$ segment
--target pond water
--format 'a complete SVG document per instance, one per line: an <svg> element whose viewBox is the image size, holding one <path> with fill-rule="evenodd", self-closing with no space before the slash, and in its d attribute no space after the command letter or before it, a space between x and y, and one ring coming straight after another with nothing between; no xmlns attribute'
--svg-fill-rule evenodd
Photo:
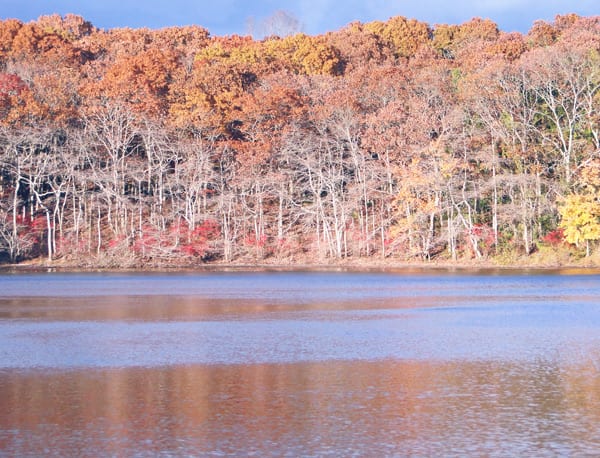
<svg viewBox="0 0 600 458"><path fill-rule="evenodd" d="M599 271L548 271L212 272L130 274L80 273L0 274L0 456L592 456L600 451L600 275Z"/></svg>

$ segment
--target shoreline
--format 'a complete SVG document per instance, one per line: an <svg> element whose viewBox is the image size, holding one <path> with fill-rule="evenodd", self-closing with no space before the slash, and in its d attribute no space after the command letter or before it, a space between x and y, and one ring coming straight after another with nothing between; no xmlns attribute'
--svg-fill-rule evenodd
<svg viewBox="0 0 600 458"><path fill-rule="evenodd" d="M0 273L53 272L115 272L145 273L170 272L297 272L307 271L314 272L425 272L429 271L434 272L470 271L489 272L532 271L546 272L553 271L577 271L589 273L600 273L600 265L593 262L569 263L534 263L518 262L508 265L496 263L491 260L485 260L470 262L464 260L454 261L434 261L412 262L369 260L337 260L330 262L254 262L244 261L233 262L187 263L178 264L172 263L161 263L122 267L85 265L61 261L48 262L37 260L14 264L0 264Z"/></svg>

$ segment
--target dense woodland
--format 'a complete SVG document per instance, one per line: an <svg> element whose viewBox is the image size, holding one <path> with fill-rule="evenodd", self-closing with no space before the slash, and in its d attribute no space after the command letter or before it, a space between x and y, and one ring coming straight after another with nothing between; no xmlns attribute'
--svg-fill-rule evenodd
<svg viewBox="0 0 600 458"><path fill-rule="evenodd" d="M530 256L541 250L565 250L580 258L597 253L600 234L600 17L558 16L553 23L535 22L527 34L501 32L493 21L476 19L461 25L431 25L397 16L385 22L353 23L338 31L312 37L299 33L256 40L241 36L213 37L202 27L100 30L79 16L45 16L30 24L11 19L0 21L0 260L18 262L37 258L83 265L120 266L214 262L335 262L342 259L387 259L396 261L506 259Z"/></svg>

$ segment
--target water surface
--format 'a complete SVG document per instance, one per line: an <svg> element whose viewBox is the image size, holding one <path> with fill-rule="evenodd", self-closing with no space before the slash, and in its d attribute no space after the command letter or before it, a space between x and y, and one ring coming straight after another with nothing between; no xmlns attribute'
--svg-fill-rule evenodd
<svg viewBox="0 0 600 458"><path fill-rule="evenodd" d="M8 274L0 276L0 451L10 456L416 456L540 456L591 455L600 449L600 276L594 272L414 272L222 272L159 274Z"/></svg>

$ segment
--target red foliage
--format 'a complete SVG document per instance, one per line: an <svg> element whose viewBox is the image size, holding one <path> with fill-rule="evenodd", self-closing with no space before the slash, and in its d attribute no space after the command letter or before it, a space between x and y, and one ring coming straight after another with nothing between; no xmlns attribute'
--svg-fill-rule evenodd
<svg viewBox="0 0 600 458"><path fill-rule="evenodd" d="M192 238L199 239L206 239L206 240L214 238L220 235L220 228L218 223L214 220L206 220L200 225L195 227L195 228L192 232Z"/></svg>
<svg viewBox="0 0 600 458"><path fill-rule="evenodd" d="M88 248L90 240L85 237L81 237L77 238L73 235L69 235L65 237L57 237L56 244L56 249L58 254L65 255L79 255L88 251Z"/></svg>
<svg viewBox="0 0 600 458"><path fill-rule="evenodd" d="M125 240L125 236L121 235L122 236L117 236L113 238L108 242L108 246L110 249L114 249L119 247L123 242Z"/></svg>
<svg viewBox="0 0 600 458"><path fill-rule="evenodd" d="M45 216L37 216L32 219L34 220L30 220L26 217L25 221L30 230L34 232L40 233L46 230L47 228L47 222ZM28 223L26 222L29 221Z"/></svg>
<svg viewBox="0 0 600 458"><path fill-rule="evenodd" d="M258 236L253 232L245 236L244 243L248 246L259 248L263 248L266 244L267 240L267 236L263 234L263 235Z"/></svg>
<svg viewBox="0 0 600 458"><path fill-rule="evenodd" d="M9 73L0 73L0 116L4 117L15 103L15 101L27 87L27 86L19 76Z"/></svg>
<svg viewBox="0 0 600 458"><path fill-rule="evenodd" d="M475 224L472 228L468 233L470 237L474 237L477 241L477 244L479 248L483 253L488 254L490 249L495 246L496 242L494 232L492 227L486 224ZM471 245L468 241L465 241L465 247L470 251L474 250Z"/></svg>
<svg viewBox="0 0 600 458"><path fill-rule="evenodd" d="M23 80L17 75L10 73L0 73L0 96L1 98L18 95L24 90L27 86Z"/></svg>
<svg viewBox="0 0 600 458"><path fill-rule="evenodd" d="M142 233L140 237L135 240L132 247L135 253L144 255L147 252L145 251L161 245L160 236L159 231L155 228L149 225L144 225L142 229Z"/></svg>
<svg viewBox="0 0 600 458"><path fill-rule="evenodd" d="M206 255L208 248L208 242L217 238L220 234L220 228L216 221L212 220L206 220L200 225L196 226L190 235L189 242L181 245L180 252L189 256L198 257L202 257Z"/></svg>
<svg viewBox="0 0 600 458"><path fill-rule="evenodd" d="M189 257L202 257L206 256L209 248L209 242L219 237L220 233L219 225L213 220L207 220L190 231L187 224L183 223L171 226L168 231L161 231L157 228L147 225L143 227L142 236L136 239L132 246L133 251L137 254L143 256L153 256L177 253L185 255Z"/></svg>
<svg viewBox="0 0 600 458"><path fill-rule="evenodd" d="M542 242L552 247L557 247L563 244L565 240L564 231L561 227L557 229L549 232L544 236L541 239Z"/></svg>

